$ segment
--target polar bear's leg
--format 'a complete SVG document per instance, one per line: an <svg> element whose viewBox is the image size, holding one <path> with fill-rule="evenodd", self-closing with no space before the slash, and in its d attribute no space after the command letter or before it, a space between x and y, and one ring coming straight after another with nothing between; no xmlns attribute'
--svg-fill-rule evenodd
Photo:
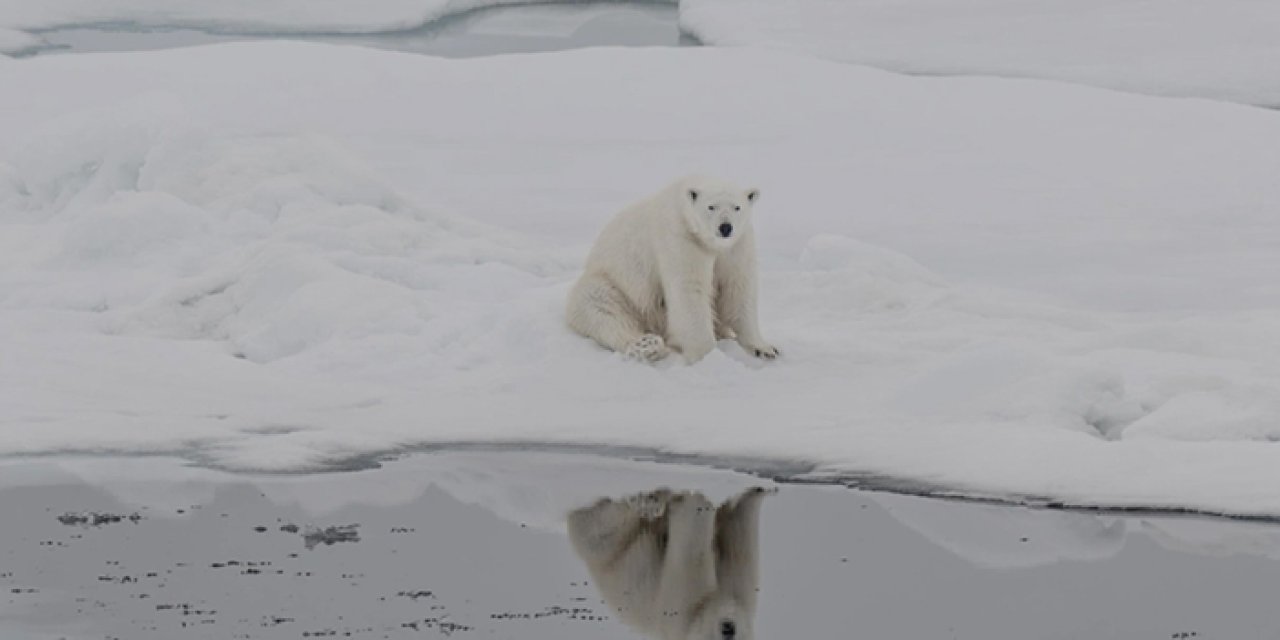
<svg viewBox="0 0 1280 640"><path fill-rule="evenodd" d="M667 309L667 331L670 344L681 353L687 363L698 362L715 347L715 315L712 308L714 293L714 282L713 278L714 258L691 251L682 255L675 251L660 266L664 297Z"/></svg>
<svg viewBox="0 0 1280 640"><path fill-rule="evenodd" d="M757 269L755 255L754 239L748 236L741 239L737 246L717 261L715 268L716 315L719 321L731 328L736 335L737 342L749 353L761 358L772 359L780 355L779 350L764 339L759 328L757 305Z"/></svg>
<svg viewBox="0 0 1280 640"><path fill-rule="evenodd" d="M689 608L716 590L715 560L713 547L716 513L715 507L701 493L685 493L673 497L667 507L668 534L667 547L657 591L660 600L657 604L663 612L687 612Z"/></svg>
<svg viewBox="0 0 1280 640"><path fill-rule="evenodd" d="M644 332L639 316L619 290L603 276L585 275L575 286L570 296L568 319L570 327L580 334L593 339L603 346L632 358L648 361L660 360L669 353L665 342L660 336Z"/></svg>
<svg viewBox="0 0 1280 640"><path fill-rule="evenodd" d="M743 606L749 611L754 611L758 581L758 531L760 506L763 498L772 491L757 487L748 490L720 506L716 514L716 571L719 588Z"/></svg>

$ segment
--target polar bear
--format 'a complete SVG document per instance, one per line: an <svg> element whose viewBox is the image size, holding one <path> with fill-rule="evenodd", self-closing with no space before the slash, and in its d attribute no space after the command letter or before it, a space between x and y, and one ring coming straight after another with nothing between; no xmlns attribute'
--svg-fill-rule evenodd
<svg viewBox="0 0 1280 640"><path fill-rule="evenodd" d="M712 350L718 338L734 338L747 352L764 359L775 359L780 352L762 337L757 320L757 272L752 210L759 197L758 189L741 189L711 178L690 175L618 213L604 228L589 255L584 273L570 292L567 307L567 322L574 331L626 356L650 362L664 358L672 349L680 353L687 363L695 363Z"/></svg>
<svg viewBox="0 0 1280 640"><path fill-rule="evenodd" d="M571 543L586 565L599 592L623 622L658 640L749 640L753 639L758 581L758 527L760 503L769 490L757 488L747 490L716 508L701 493L677 493L664 489L619 500L604 499L569 514L568 525Z"/></svg>

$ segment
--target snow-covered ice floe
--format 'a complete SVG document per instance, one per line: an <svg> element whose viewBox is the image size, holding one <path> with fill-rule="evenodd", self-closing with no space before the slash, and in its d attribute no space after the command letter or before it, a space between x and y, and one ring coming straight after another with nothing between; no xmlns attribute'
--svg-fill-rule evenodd
<svg viewBox="0 0 1280 640"><path fill-rule="evenodd" d="M377 451L440 442L533 442L645 447L668 452L810 462L821 476L879 477L949 493L1118 507L1141 506L1280 516L1280 317L1275 280L1280 261L1280 115L1233 104L1164 99L1028 80L914 78L777 52L742 49L607 49L463 60L294 43L237 43L153 53L91 54L2 63L0 139L0 453L173 452L231 469L306 470ZM727 343L697 366L640 366L602 351L562 326L562 302L595 233L618 208L693 169L758 186L764 331L786 356L765 366Z"/></svg>
<svg viewBox="0 0 1280 640"><path fill-rule="evenodd" d="M1055 79L1131 91L1180 96L1199 96L1280 108L1280 3L1251 0L1157 0L983 0L979 2L956 2L952 0L908 0L893 2L874 0L680 0L681 27L708 44L770 46L899 71L923 74L997 75Z"/></svg>
<svg viewBox="0 0 1280 640"><path fill-rule="evenodd" d="M1254 0L1160 0L987 0L962 4L946 0L908 0L890 3L865 0L639 0L640 4L678 5L681 29L706 44L766 46L910 73L932 75L988 75L1054 79L1142 93L1212 98L1280 108L1280 4ZM40 31L84 27L194 29L227 34L376 34L409 31L479 9L546 2L537 0L377 0L355 3L342 0L273 0L217 2L202 0L0 0L0 54L25 54L43 47Z"/></svg>

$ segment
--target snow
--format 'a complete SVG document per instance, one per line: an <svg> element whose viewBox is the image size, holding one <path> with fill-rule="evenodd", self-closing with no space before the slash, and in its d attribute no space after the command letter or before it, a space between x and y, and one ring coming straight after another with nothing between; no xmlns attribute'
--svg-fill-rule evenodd
<svg viewBox="0 0 1280 640"><path fill-rule="evenodd" d="M1195 0L986 0L958 3L951 0L911 0L887 2L876 0L681 0L681 28L708 44L769 46L903 72L930 75L996 75L1054 79L1125 90L1177 96L1196 96L1278 107L1280 99L1280 4L1254 0L1222 0L1210 3Z"/></svg>
<svg viewBox="0 0 1280 640"><path fill-rule="evenodd" d="M232 470L315 470L356 456L435 442L532 442L644 447L678 453L812 462L818 477L852 476L957 494L1095 505L1184 508L1235 514L1279 515L1280 312L1274 276L1280 268L1280 114L1231 104L1158 98L1031 80L908 77L774 51L730 48L610 49L458 60L314 44L257 42L153 52L76 55L0 63L0 83L10 95L0 119L0 454L165 452ZM614 211L681 174L695 170L758 186L764 332L785 354L781 362L759 363L728 342L696 366L640 366L602 351L563 328L561 305L595 234Z"/></svg>

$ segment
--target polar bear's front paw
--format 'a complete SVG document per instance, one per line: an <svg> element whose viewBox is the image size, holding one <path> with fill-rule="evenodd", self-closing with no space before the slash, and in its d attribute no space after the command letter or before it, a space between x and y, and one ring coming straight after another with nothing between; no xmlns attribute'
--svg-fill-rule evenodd
<svg viewBox="0 0 1280 640"><path fill-rule="evenodd" d="M654 362L662 359L668 355L669 351L662 337L654 334L646 334L633 341L627 348L624 355L628 358L648 362Z"/></svg>
<svg viewBox="0 0 1280 640"><path fill-rule="evenodd" d="M737 338L737 333L730 327L722 324L717 321L715 324L714 332L717 340L733 340Z"/></svg>
<svg viewBox="0 0 1280 640"><path fill-rule="evenodd" d="M753 345L743 345L745 349L756 357L761 359L772 360L778 358L781 354L780 350L771 345L762 343Z"/></svg>

